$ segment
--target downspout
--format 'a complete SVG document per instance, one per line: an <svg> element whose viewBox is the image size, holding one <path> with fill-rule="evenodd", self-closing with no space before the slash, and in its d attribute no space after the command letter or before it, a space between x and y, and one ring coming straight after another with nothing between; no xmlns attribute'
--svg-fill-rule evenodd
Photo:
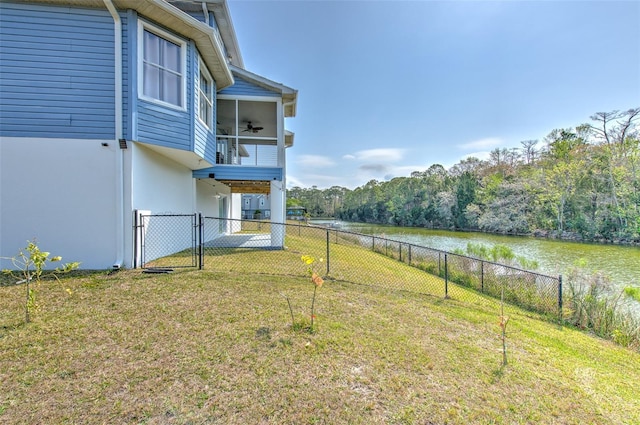
<svg viewBox="0 0 640 425"><path fill-rule="evenodd" d="M202 5L203 15L204 13L205 24L209 25L209 13L206 2L202 2L201 7Z"/></svg>
<svg viewBox="0 0 640 425"><path fill-rule="evenodd" d="M122 23L119 15L111 0L103 0L114 21L115 67L115 146L119 146L119 142L123 137L122 78ZM116 186L116 258L113 265L113 269L119 269L123 266L124 248L124 209L125 205L124 198L124 150L121 146L116 156L116 173L117 173Z"/></svg>

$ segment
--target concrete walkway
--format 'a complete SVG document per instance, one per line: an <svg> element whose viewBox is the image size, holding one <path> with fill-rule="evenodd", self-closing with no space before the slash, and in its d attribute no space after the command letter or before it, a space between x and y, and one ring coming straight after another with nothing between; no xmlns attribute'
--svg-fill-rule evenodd
<svg viewBox="0 0 640 425"><path fill-rule="evenodd" d="M212 240L205 242L204 247L207 248L273 248L271 245L271 234L233 234L231 235L224 235Z"/></svg>

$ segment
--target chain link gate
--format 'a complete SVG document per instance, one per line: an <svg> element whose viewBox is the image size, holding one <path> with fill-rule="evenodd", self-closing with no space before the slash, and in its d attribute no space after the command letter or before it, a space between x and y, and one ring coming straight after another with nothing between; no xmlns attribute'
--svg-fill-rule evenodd
<svg viewBox="0 0 640 425"><path fill-rule="evenodd" d="M190 267L197 267L202 268L202 251L200 242L202 235L202 219L200 214L147 214L143 212L135 211L134 222L134 267L140 267L144 269L165 270L173 268Z"/></svg>

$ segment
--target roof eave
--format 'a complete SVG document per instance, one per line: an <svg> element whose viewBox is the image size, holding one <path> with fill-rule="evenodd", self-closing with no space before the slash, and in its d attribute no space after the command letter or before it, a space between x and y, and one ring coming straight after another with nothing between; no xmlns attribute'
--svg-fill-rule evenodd
<svg viewBox="0 0 640 425"><path fill-rule="evenodd" d="M216 35L214 29L192 17L181 10L163 0L115 0L115 4L128 8L134 9L145 16L161 24L194 41L205 64L216 82L216 86L220 89L233 85L234 80L224 52L224 47ZM176 19L182 24L176 27Z"/></svg>
<svg viewBox="0 0 640 425"><path fill-rule="evenodd" d="M288 130L285 130L285 148L293 147L294 143L295 133L292 132Z"/></svg>
<svg viewBox="0 0 640 425"><path fill-rule="evenodd" d="M245 69L230 65L231 72L260 86L269 90L275 91L281 94L284 107L284 117L293 117L296 115L298 90L292 88L280 83L275 82L257 74L250 72Z"/></svg>
<svg viewBox="0 0 640 425"><path fill-rule="evenodd" d="M244 69L244 64L236 34L231 17L227 2L223 0L216 1L212 0L208 0L206 3L208 9L214 14L220 35L229 54L228 58L231 64Z"/></svg>
<svg viewBox="0 0 640 425"><path fill-rule="evenodd" d="M214 29L190 16L181 10L163 0L110 0L118 10L131 9L148 18L170 29L183 36L194 40L203 60L216 82L218 89L224 88L233 85L234 81L224 50L223 42L216 35ZM97 8L106 8L105 0L31 0L35 3ZM225 1L221 1L228 15L228 9ZM240 54L235 40L235 44L236 54ZM233 28L231 24L228 29L233 33ZM230 35L226 36L235 38L235 34Z"/></svg>

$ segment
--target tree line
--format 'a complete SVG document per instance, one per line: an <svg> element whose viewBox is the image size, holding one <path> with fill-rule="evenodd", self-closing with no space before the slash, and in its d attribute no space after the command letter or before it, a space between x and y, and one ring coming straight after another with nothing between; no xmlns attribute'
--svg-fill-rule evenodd
<svg viewBox="0 0 640 425"><path fill-rule="evenodd" d="M640 134L637 124L640 119L640 107L623 111L599 112L590 117L592 121L572 128L554 129L542 140L526 140L517 148L495 148L486 160L470 157L462 160L447 170L442 165L434 164L424 171L415 171L408 177L398 177L388 181L373 180L353 190L337 186L326 189L294 187L288 191L289 204L305 206L311 217L334 217L341 220L407 226L546 236L592 241L596 240L635 243L640 242Z"/></svg>

